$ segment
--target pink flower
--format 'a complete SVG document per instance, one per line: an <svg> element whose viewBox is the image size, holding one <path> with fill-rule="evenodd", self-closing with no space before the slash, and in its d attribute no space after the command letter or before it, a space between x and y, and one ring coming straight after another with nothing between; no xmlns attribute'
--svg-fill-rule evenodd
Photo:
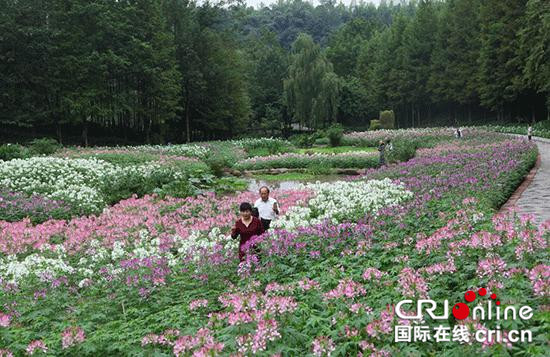
<svg viewBox="0 0 550 357"><path fill-rule="evenodd" d="M542 296L550 296L550 266L541 264L533 268L529 273L529 278L533 287L535 295Z"/></svg>
<svg viewBox="0 0 550 357"><path fill-rule="evenodd" d="M367 268L364 272L362 276L364 280L370 281L373 278L373 276L376 281L380 281L380 279L387 274L375 268L370 267L372 268Z"/></svg>
<svg viewBox="0 0 550 357"><path fill-rule="evenodd" d="M6 349L0 349L0 357L13 357L13 353L10 351Z"/></svg>
<svg viewBox="0 0 550 357"><path fill-rule="evenodd" d="M392 332L392 323L394 315L394 312L392 308L388 307L388 308L380 313L380 318L369 323L366 328L366 331L369 336L374 337L378 336L379 333L384 334L388 334Z"/></svg>
<svg viewBox="0 0 550 357"><path fill-rule="evenodd" d="M11 315L2 313L0 313L0 327L7 327L10 325L11 319L12 318Z"/></svg>
<svg viewBox="0 0 550 357"><path fill-rule="evenodd" d="M321 337L316 338L312 343L313 354L318 357L326 355L326 356L330 356L331 354L335 349L334 344L331 338L325 336L321 336Z"/></svg>
<svg viewBox="0 0 550 357"><path fill-rule="evenodd" d="M62 332L62 348L65 349L80 343L84 342L85 338L85 334L82 328L81 328L77 326L75 327L69 327Z"/></svg>
<svg viewBox="0 0 550 357"><path fill-rule="evenodd" d="M478 263L477 275L481 278L486 277L492 277L496 275L503 274L506 270L507 264L500 256L496 255L488 259L480 260Z"/></svg>
<svg viewBox="0 0 550 357"><path fill-rule="evenodd" d="M342 279L336 288L322 295L327 299L348 298L353 298L356 296L361 296L366 294L366 290L361 284L357 283L350 279Z"/></svg>
<svg viewBox="0 0 550 357"><path fill-rule="evenodd" d="M403 295L407 297L413 297L418 296L423 297L427 297L428 287L426 282L419 273L412 269L407 267L400 272L398 281L400 286L400 290Z"/></svg>
<svg viewBox="0 0 550 357"><path fill-rule="evenodd" d="M198 309L200 307L206 307L208 304L208 300L204 299L193 300L189 305L189 309L192 310Z"/></svg>
<svg viewBox="0 0 550 357"><path fill-rule="evenodd" d="M45 353L49 350L48 349L44 342L41 340L35 340L31 342L30 342L26 349L27 354L32 356L37 349L40 350Z"/></svg>

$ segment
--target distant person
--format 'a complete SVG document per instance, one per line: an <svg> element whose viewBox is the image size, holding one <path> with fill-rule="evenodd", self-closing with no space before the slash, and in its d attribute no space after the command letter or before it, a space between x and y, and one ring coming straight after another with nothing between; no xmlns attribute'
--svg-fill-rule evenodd
<svg viewBox="0 0 550 357"><path fill-rule="evenodd" d="M379 166L384 166L385 164L385 154L386 146L385 142L381 140L379 143L378 150L380 154L379 159Z"/></svg>
<svg viewBox="0 0 550 357"><path fill-rule="evenodd" d="M527 132L528 140L531 141L532 139L533 130L532 125L529 125L528 130L527 128Z"/></svg>
<svg viewBox="0 0 550 357"><path fill-rule="evenodd" d="M269 230L271 221L275 219L279 213L279 206L277 200L269 196L270 192L269 188L266 186L262 186L259 191L260 198L256 200L254 206L258 211L259 217L265 230Z"/></svg>
<svg viewBox="0 0 550 357"><path fill-rule="evenodd" d="M262 222L256 217L252 216L252 205L247 202L241 203L239 208L240 214L240 218L236 221L234 226L231 230L231 238L236 239L240 234L239 251L239 259L241 262L244 260L245 254L243 247L253 236L257 236L262 234L266 231L263 227Z"/></svg>
<svg viewBox="0 0 550 357"><path fill-rule="evenodd" d="M458 140L459 139L462 137L462 132L460 128L461 127L457 127L455 131L455 136Z"/></svg>
<svg viewBox="0 0 550 357"><path fill-rule="evenodd" d="M392 151L393 149L393 145L391 141L391 139L387 139L386 142L386 146L387 150Z"/></svg>

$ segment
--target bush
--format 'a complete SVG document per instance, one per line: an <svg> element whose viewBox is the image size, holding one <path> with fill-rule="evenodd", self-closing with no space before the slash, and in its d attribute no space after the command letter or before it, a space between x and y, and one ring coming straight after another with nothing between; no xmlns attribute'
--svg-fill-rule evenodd
<svg viewBox="0 0 550 357"><path fill-rule="evenodd" d="M369 130L374 131L374 130L378 130L382 128L380 121L381 120L376 119L374 119L370 121L370 125Z"/></svg>
<svg viewBox="0 0 550 357"><path fill-rule="evenodd" d="M28 158L30 155L29 150L24 147L20 145L16 144L5 144L0 146L0 160L7 161L13 159L19 159Z"/></svg>
<svg viewBox="0 0 550 357"><path fill-rule="evenodd" d="M376 167L378 160L378 156L370 152L348 152L340 154L322 154L318 153L304 154L295 154L297 153L279 155L260 158L253 158L240 161L234 167L240 170L259 170L279 168L301 168L299 169L309 168L314 164L325 167L342 168L355 168Z"/></svg>
<svg viewBox="0 0 550 357"><path fill-rule="evenodd" d="M321 137L317 139L316 139L314 143L316 145L329 145L330 143L329 138L327 137Z"/></svg>
<svg viewBox="0 0 550 357"><path fill-rule="evenodd" d="M291 142L296 146L302 148L308 148L312 147L316 140L320 138L321 135L318 133L314 133L312 134L299 134L294 136L290 138Z"/></svg>
<svg viewBox="0 0 550 357"><path fill-rule="evenodd" d="M395 123L395 115L393 111L394 110L386 110L380 112L379 119L380 124L383 129L394 129Z"/></svg>
<svg viewBox="0 0 550 357"><path fill-rule="evenodd" d="M309 164L308 164L305 172L313 175L327 175L332 173L332 167L331 163L321 163L313 162Z"/></svg>
<svg viewBox="0 0 550 357"><path fill-rule="evenodd" d="M327 137L329 138L330 144L333 147L340 146L342 141L344 131L343 127L339 124L334 124L326 130Z"/></svg>
<svg viewBox="0 0 550 357"><path fill-rule="evenodd" d="M389 163L402 162L407 161L414 157L418 145L416 141L404 140L396 140L392 142L392 150L386 150L387 160Z"/></svg>
<svg viewBox="0 0 550 357"><path fill-rule="evenodd" d="M35 139L29 143L29 148L32 153L36 155L50 155L56 152L60 147L59 143L55 139L47 138L40 139Z"/></svg>
<svg viewBox="0 0 550 357"><path fill-rule="evenodd" d="M226 166L226 160L225 160L223 155L220 153L216 151L209 154L204 160L204 161L208 166L211 171L216 177L220 177L223 175L224 169Z"/></svg>

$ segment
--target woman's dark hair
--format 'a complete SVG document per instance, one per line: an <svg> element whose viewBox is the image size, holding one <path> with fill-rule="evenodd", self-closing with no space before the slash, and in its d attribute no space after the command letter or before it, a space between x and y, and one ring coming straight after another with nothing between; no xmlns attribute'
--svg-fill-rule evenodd
<svg viewBox="0 0 550 357"><path fill-rule="evenodd" d="M240 212L248 211L252 212L252 206L251 204L247 202L242 202L244 203L241 203L239 208Z"/></svg>

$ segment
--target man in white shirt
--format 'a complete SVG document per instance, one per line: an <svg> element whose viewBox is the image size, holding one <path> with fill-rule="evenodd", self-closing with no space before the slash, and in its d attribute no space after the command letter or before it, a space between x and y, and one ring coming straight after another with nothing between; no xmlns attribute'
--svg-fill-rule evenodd
<svg viewBox="0 0 550 357"><path fill-rule="evenodd" d="M276 218L279 213L279 208L277 200L273 198L269 197L270 189L266 186L262 186L259 191L261 197L255 201L254 207L258 209L259 216L263 225L265 230L269 229L271 221Z"/></svg>

